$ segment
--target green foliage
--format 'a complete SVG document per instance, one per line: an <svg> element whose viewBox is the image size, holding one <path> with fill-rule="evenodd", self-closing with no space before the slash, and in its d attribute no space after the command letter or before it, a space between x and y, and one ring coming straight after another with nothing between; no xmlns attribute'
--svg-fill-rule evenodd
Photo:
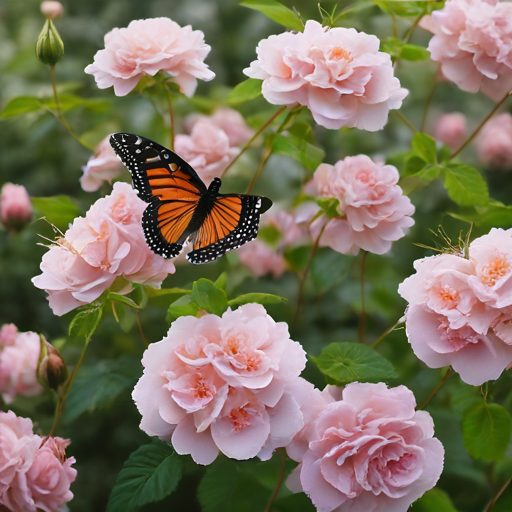
<svg viewBox="0 0 512 512"><path fill-rule="evenodd" d="M335 198L325 197L319 197L314 200L320 207L325 215L330 219L337 217L342 217L338 210L340 208L340 204L339 200Z"/></svg>
<svg viewBox="0 0 512 512"><path fill-rule="evenodd" d="M303 26L301 21L295 12L279 2L275 0L244 0L240 5L259 11L269 18L287 28L298 31L303 31Z"/></svg>
<svg viewBox="0 0 512 512"><path fill-rule="evenodd" d="M411 512L457 512L457 511L446 492L437 488L435 488L428 491L411 506Z"/></svg>
<svg viewBox="0 0 512 512"><path fill-rule="evenodd" d="M449 215L457 219L489 229L493 227L499 227L507 229L512 227L512 206L508 206L495 200L490 200L488 204L484 206L476 206L473 210L462 212L449 212Z"/></svg>
<svg viewBox="0 0 512 512"><path fill-rule="evenodd" d="M388 53L395 59L398 59L412 61L420 61L428 59L430 55L429 51L425 48L417 45L406 43L395 37L385 39L381 43L381 51Z"/></svg>
<svg viewBox="0 0 512 512"><path fill-rule="evenodd" d="M44 217L47 221L55 226L62 231L65 231L75 218L81 214L81 211L79 207L72 198L66 195L58 195L60 196L46 197L32 197L31 200L35 213L36 218Z"/></svg>
<svg viewBox="0 0 512 512"><path fill-rule="evenodd" d="M130 455L119 474L108 503L107 512L127 512L136 510L140 506L163 499L175 490L181 478L182 472L182 460L167 443L154 439L150 444L142 446Z"/></svg>
<svg viewBox="0 0 512 512"><path fill-rule="evenodd" d="M393 379L398 377L397 373L390 362L368 346L358 343L338 342L331 344L324 348L318 357L311 357L322 373L340 385L345 385L351 382L378 382Z"/></svg>
<svg viewBox="0 0 512 512"><path fill-rule="evenodd" d="M84 306L75 316L71 322L69 328L69 337L72 339L76 339L84 337L87 345L96 330L101 320L103 312L103 303L99 302L94 302L87 306Z"/></svg>
<svg viewBox="0 0 512 512"><path fill-rule="evenodd" d="M383 1L375 0L375 4L379 6L383 11L389 14L392 14L403 17L416 17L424 14L428 14L434 10L442 8L444 2L420 1L412 1L390 0Z"/></svg>
<svg viewBox="0 0 512 512"><path fill-rule="evenodd" d="M451 199L458 204L464 206L479 206L486 205L489 201L489 192L485 181L478 170L468 165L447 163L444 167L443 179L444 185Z"/></svg>
<svg viewBox="0 0 512 512"><path fill-rule="evenodd" d="M250 293L241 295L234 299L228 301L228 306L234 309L242 305L250 303L256 303L264 305L282 304L288 302L288 299L275 295L264 293Z"/></svg>
<svg viewBox="0 0 512 512"><path fill-rule="evenodd" d="M193 283L191 298L191 302L195 304L200 309L212 314L221 316L228 309L228 303L226 294L224 290L218 287L212 282L206 279L200 279Z"/></svg>
<svg viewBox="0 0 512 512"><path fill-rule="evenodd" d="M288 156L303 164L309 170L314 171L323 161L325 154L324 150L310 143L306 140L292 135L279 135L273 136L272 148L274 152Z"/></svg>
<svg viewBox="0 0 512 512"><path fill-rule="evenodd" d="M121 303L133 309L134 309L138 310L143 308L132 299L130 298L125 295L121 295L113 292L109 292L107 295L107 300L108 300Z"/></svg>
<svg viewBox="0 0 512 512"><path fill-rule="evenodd" d="M412 147L415 152L417 156L424 160L428 164L437 164L437 153L435 140L431 137L425 134L421 133L417 133L413 136L412 143Z"/></svg>
<svg viewBox="0 0 512 512"><path fill-rule="evenodd" d="M227 103L231 105L237 105L255 99L261 95L262 81L257 79L250 78L235 86L227 98Z"/></svg>
<svg viewBox="0 0 512 512"><path fill-rule="evenodd" d="M465 416L463 424L464 443L469 453L473 458L491 461L498 460L503 458L512 433L512 419L507 411L500 404L489 404L485 403L479 405L473 409Z"/></svg>
<svg viewBox="0 0 512 512"><path fill-rule="evenodd" d="M171 323L181 316L196 316L200 308L196 304L191 301L191 297L188 295L184 295L178 299L170 305L167 311L166 318L166 323Z"/></svg>

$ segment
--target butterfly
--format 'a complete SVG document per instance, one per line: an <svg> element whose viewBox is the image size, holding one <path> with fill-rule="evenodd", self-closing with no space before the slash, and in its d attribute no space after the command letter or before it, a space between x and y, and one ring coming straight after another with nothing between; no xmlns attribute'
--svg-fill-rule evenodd
<svg viewBox="0 0 512 512"><path fill-rule="evenodd" d="M259 224L260 215L271 207L272 201L266 197L238 194L218 194L222 181L216 177L207 188L194 169L178 155L155 142L141 136L125 133L116 133L110 136L110 144L132 176L132 185L138 192L140 198L149 204L142 216L142 225L147 243L153 252L167 258L177 257L185 243L191 243L193 250L185 256L191 263L201 264L213 261L226 253L256 238Z"/></svg>

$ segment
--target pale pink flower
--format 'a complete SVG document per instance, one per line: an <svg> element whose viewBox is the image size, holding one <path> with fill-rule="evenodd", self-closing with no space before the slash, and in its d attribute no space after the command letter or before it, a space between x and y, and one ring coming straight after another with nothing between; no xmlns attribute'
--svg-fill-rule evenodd
<svg viewBox="0 0 512 512"><path fill-rule="evenodd" d="M225 107L220 107L210 116L201 115L195 114L191 115L186 118L184 124L188 132L191 132L195 124L199 121L204 121L210 123L224 131L228 137L229 143L232 147L243 144L250 140L254 133L248 126L243 117L238 111Z"/></svg>
<svg viewBox="0 0 512 512"><path fill-rule="evenodd" d="M479 334L468 325L457 329L450 328L447 318L421 306L413 304L408 307L406 314L406 330L409 342L416 356L431 368L438 368L451 365L460 376L463 381L474 386L478 386L489 380L496 380L512 362L512 346L506 344L490 331L486 334Z"/></svg>
<svg viewBox="0 0 512 512"><path fill-rule="evenodd" d="M43 392L43 388L39 383L36 375L40 351L40 338L38 334L34 332L26 332L17 334L13 344L5 346L0 350L0 392L5 403L9 404L19 395L28 397L35 396Z"/></svg>
<svg viewBox="0 0 512 512"><path fill-rule="evenodd" d="M434 34L428 46L432 59L440 63L442 72L447 79L455 83L463 90L470 92L481 91L496 102L512 89L512 41L510 37L510 20L512 16L512 3L493 0L449 0L442 9L433 12L431 16L424 16L419 25Z"/></svg>
<svg viewBox="0 0 512 512"><path fill-rule="evenodd" d="M207 186L216 177L220 177L225 169L238 154L241 150L230 146L229 137L222 129L203 119L200 119L194 124L190 135L177 135L175 139L175 151L193 167Z"/></svg>
<svg viewBox="0 0 512 512"><path fill-rule="evenodd" d="M288 386L297 378L305 364L305 354L300 345L290 339L286 324L275 322L260 304L247 304L234 311L229 310L221 316L181 317L173 323L166 337L161 341L150 345L143 358L144 373L133 391L133 398L142 415L141 428L149 435L155 435L166 440L171 439L175 450L181 454L190 454L198 464L210 464L220 451L233 458L244 459L259 456L264 459L269 458L274 448L287 445L303 425L299 406Z"/></svg>
<svg viewBox="0 0 512 512"><path fill-rule="evenodd" d="M276 213L265 216L265 225L270 225L277 229L281 235L281 239L279 243L280 248L297 245L305 245L309 243L310 239L308 230L305 226L301 225L302 220L301 217L300 205L294 212L280 211L276 211Z"/></svg>
<svg viewBox="0 0 512 512"><path fill-rule="evenodd" d="M240 262L251 271L252 274L259 277L270 274L276 279L280 277L287 269L286 261L283 255L277 252L265 243L258 240L253 240L239 249L238 254Z"/></svg>
<svg viewBox="0 0 512 512"><path fill-rule="evenodd" d="M52 246L44 256L41 265L42 274L32 279L36 287L46 290L49 294L48 300L54 313L60 316L81 305L89 303L96 299L111 286L117 277L123 277L126 281L144 284L158 288L167 275L175 271L173 263L152 252L146 243L141 223L142 214L147 205L127 183L117 182L113 188L112 194L98 200L87 213L85 218L78 217L58 245Z"/></svg>
<svg viewBox="0 0 512 512"><path fill-rule="evenodd" d="M466 118L463 113L453 112L455 113L442 114L437 120L434 129L434 137L441 142L452 149L457 149L465 140L467 133L467 123Z"/></svg>
<svg viewBox="0 0 512 512"><path fill-rule="evenodd" d="M406 512L410 504L435 485L443 469L444 449L439 440L435 438L432 418L427 411L415 411L416 402L411 391L404 386L388 389L385 384L364 384L355 382L344 387L342 400L328 404L316 417L310 432L308 448L299 461L301 462L288 482L289 487L296 491L304 490L319 512Z"/></svg>
<svg viewBox="0 0 512 512"><path fill-rule="evenodd" d="M507 170L512 169L512 115L508 113L504 113L494 117L486 124L477 138L476 143L479 161L492 169Z"/></svg>
<svg viewBox="0 0 512 512"><path fill-rule="evenodd" d="M308 20L302 33L287 32L261 40L257 48L258 59L243 71L249 77L263 80L262 91L265 98L269 103L291 107L298 104L308 107L317 123L327 128L338 129L344 126L373 131L382 129L386 125L389 109L399 109L408 91L400 87L400 82L394 75L390 55L379 51L379 38L352 29L338 27L329 29L312 20Z"/></svg>
<svg viewBox="0 0 512 512"><path fill-rule="evenodd" d="M14 344L18 331L17 327L13 323L9 324L3 324L0 330L0 349L6 346Z"/></svg>
<svg viewBox="0 0 512 512"><path fill-rule="evenodd" d="M473 241L469 248L469 257L475 268L475 274L469 278L468 282L474 292L479 299L493 308L501 309L512 305L512 229L506 230L499 228L492 228L489 233Z"/></svg>
<svg viewBox="0 0 512 512"><path fill-rule="evenodd" d="M512 345L512 307L500 309L501 314L496 320L492 327L495 335L509 345Z"/></svg>
<svg viewBox="0 0 512 512"><path fill-rule="evenodd" d="M173 81L178 84L185 95L192 96L197 86L197 79L212 80L215 75L203 61L210 51L210 46L204 43L204 35L202 31L192 29L190 25L181 27L170 18L159 18L131 21L127 28L115 28L105 35L105 49L98 51L94 58L94 63L85 68L86 73L94 75L98 88L103 89L113 86L116 96L123 96L129 93L145 75L153 76L162 71L173 77Z"/></svg>
<svg viewBox="0 0 512 512"><path fill-rule="evenodd" d="M14 230L18 230L31 221L33 213L32 205L27 191L23 185L15 185L11 183L5 183L2 188L0 196L0 219L6 228Z"/></svg>
<svg viewBox="0 0 512 512"><path fill-rule="evenodd" d="M83 174L80 178L80 182L83 190L89 192L97 191L105 180L111 184L111 180L119 176L125 168L109 143L109 135L98 144L93 156L89 158L87 165L82 167Z"/></svg>
<svg viewBox="0 0 512 512"><path fill-rule="evenodd" d="M397 185L399 177L397 169L390 165L379 166L364 154L339 160L334 166L322 163L315 172L313 180L318 196L337 199L339 203L337 210L340 216L329 220L323 215L312 223L312 233L314 238L319 236L320 229L325 226L320 242L320 246L328 246L338 252L346 254L357 254L360 248L376 254L383 254L390 250L392 242L404 237L404 229L413 225L414 221L411 217L415 210L408 197L403 195L402 189Z"/></svg>
<svg viewBox="0 0 512 512"><path fill-rule="evenodd" d="M63 11L63 5L59 2L55 0L46 0L41 3L40 8L42 14L48 18L53 19L58 17L62 15Z"/></svg>

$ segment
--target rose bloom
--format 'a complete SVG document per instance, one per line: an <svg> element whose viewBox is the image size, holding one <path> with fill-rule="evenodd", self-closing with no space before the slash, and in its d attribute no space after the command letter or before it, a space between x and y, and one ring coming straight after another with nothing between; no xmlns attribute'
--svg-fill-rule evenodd
<svg viewBox="0 0 512 512"><path fill-rule="evenodd" d="M308 20L302 33L285 32L260 41L257 49L258 59L243 71L249 77L263 80L262 93L269 103L291 107L298 104L308 107L317 123L327 128L338 129L344 126L373 131L381 130L386 125L389 109L399 109L408 91L400 87L400 82L394 75L390 55L379 51L380 40L376 37L351 29L338 27L329 29L322 27L319 22Z"/></svg>
<svg viewBox="0 0 512 512"><path fill-rule="evenodd" d="M248 126L243 117L238 111L225 107L221 107L214 112L211 116L192 114L185 119L184 125L188 132L191 132L195 124L199 121L205 121L210 123L224 131L228 137L229 143L232 147L243 144L250 140L254 133Z"/></svg>
<svg viewBox="0 0 512 512"><path fill-rule="evenodd" d="M6 228L15 231L19 230L32 220L33 210L29 195L27 191L23 185L15 185L11 183L5 183L2 188L0 196L0 219Z"/></svg>
<svg viewBox="0 0 512 512"><path fill-rule="evenodd" d="M134 89L138 82L146 75L154 76L160 71L167 72L180 87L182 92L189 97L193 95L197 86L197 79L212 80L215 75L203 61L210 51L210 46L204 43L204 35L202 31L192 30L191 26L181 27L170 18L159 18L131 21L127 28L115 28L105 35L105 49L98 51L94 58L94 63L87 66L84 72L94 75L98 88L103 89L113 86L116 96L124 96Z"/></svg>
<svg viewBox="0 0 512 512"><path fill-rule="evenodd" d="M95 202L87 213L85 218L78 217L65 234L65 238L58 241L43 257L41 265L42 274L31 279L35 286L48 292L50 306L55 314L60 316L81 305L89 303L96 299L113 284L116 278L121 277L128 281L159 288L167 275L175 271L173 263L154 253L147 246L141 224L142 214L147 205L127 183L116 182L111 194Z"/></svg>
<svg viewBox="0 0 512 512"><path fill-rule="evenodd" d="M494 0L449 0L442 9L433 12L431 16L424 16L419 25L434 34L428 46L432 59L440 64L443 75L449 80L455 83L464 91L476 92L480 90L494 101L498 101L512 89L512 47L510 43L510 29L506 21L512 19L512 3Z"/></svg>
<svg viewBox="0 0 512 512"><path fill-rule="evenodd" d="M96 147L94 156L90 157L86 166L82 167L83 174L80 179L80 183L84 191L91 192L97 191L105 180L111 183L111 180L115 178L121 174L125 168L109 143L109 136L107 136Z"/></svg>
<svg viewBox="0 0 512 512"><path fill-rule="evenodd" d="M299 344L291 340L285 323L276 323L260 304L246 304L234 311L228 310L221 317L206 315L199 318L187 316L178 318L171 326L167 335L162 341L150 345L143 357L144 373L134 389L133 398L142 416L141 427L148 435L171 441L178 454L190 454L197 463L205 465L212 463L220 451L229 457L241 460L258 456L264 460L270 458L274 449L288 444L303 425L299 404L293 395L293 385L305 365L305 352Z"/></svg>
<svg viewBox="0 0 512 512"><path fill-rule="evenodd" d="M17 327L12 323L10 324L4 324L0 329L0 349L6 346L13 345L15 341L18 331Z"/></svg>
<svg viewBox="0 0 512 512"><path fill-rule="evenodd" d="M30 397L38 395L43 392L43 388L39 383L36 375L40 351L40 338L38 334L34 332L26 332L17 334L12 344L3 347L0 351L0 392L5 403L9 404L19 395Z"/></svg>
<svg viewBox="0 0 512 512"><path fill-rule="evenodd" d="M463 114L456 112L452 113L444 114L437 119L434 130L434 137L441 142L452 149L457 149L465 140L467 133L467 123L466 118Z"/></svg>
<svg viewBox="0 0 512 512"><path fill-rule="evenodd" d="M346 386L343 391L341 400L329 403L312 419L312 425L307 437L307 449L298 460L300 464L288 480L288 485L293 491L305 491L319 512L406 512L412 503L437 483L443 469L444 449L439 440L435 438L432 418L427 411L415 411L416 404L413 393L404 386L388 389L385 384L366 384L354 382ZM308 409L310 405L307 401L302 409Z"/></svg>
<svg viewBox="0 0 512 512"><path fill-rule="evenodd" d="M280 277L287 269L287 265L283 255L277 252L265 243L255 240L245 245L238 250L239 259L242 264L250 270L252 274L259 277L270 274L276 279Z"/></svg>
<svg viewBox="0 0 512 512"><path fill-rule="evenodd" d="M46 0L41 3L40 8L42 14L48 18L53 19L58 17L62 15L63 11L63 6L60 2L53 0Z"/></svg>
<svg viewBox="0 0 512 512"><path fill-rule="evenodd" d="M333 165L321 164L315 172L313 180L317 196L337 199L339 203L337 210L340 216L329 220L324 215L312 223L313 238L319 237L321 227L325 226L320 241L320 246L328 246L338 252L346 254L357 254L360 248L376 254L383 254L390 250L392 242L404 237L404 229L413 225L414 221L411 217L415 210L408 197L403 195L402 189L397 185L399 177L397 169L390 165L379 166L364 154L353 157L347 157Z"/></svg>
<svg viewBox="0 0 512 512"><path fill-rule="evenodd" d="M207 186L216 177L220 177L226 168L241 150L230 146L229 137L224 131L208 121L201 119L194 124L190 135L177 135L175 139L175 151L195 169L198 174Z"/></svg>
<svg viewBox="0 0 512 512"><path fill-rule="evenodd" d="M492 169L503 170L508 170L512 169L512 115L508 113L504 113L493 117L485 126L476 141L479 161Z"/></svg>

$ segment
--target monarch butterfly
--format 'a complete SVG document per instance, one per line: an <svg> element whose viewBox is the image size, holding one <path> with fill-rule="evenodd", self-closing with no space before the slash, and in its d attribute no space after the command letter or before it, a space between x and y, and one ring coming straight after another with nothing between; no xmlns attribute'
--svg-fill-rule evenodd
<svg viewBox="0 0 512 512"><path fill-rule="evenodd" d="M192 244L194 250L185 256L191 263L200 264L212 261L252 240L257 236L260 214L268 210L272 204L271 200L265 197L237 194L219 194L221 179L215 178L210 184L208 189L190 165L175 153L153 141L137 135L122 133L116 133L110 136L110 144L132 175L132 185L139 192L139 197L149 204L142 215L142 224L147 244L155 253L167 258L177 257L186 241Z"/></svg>

